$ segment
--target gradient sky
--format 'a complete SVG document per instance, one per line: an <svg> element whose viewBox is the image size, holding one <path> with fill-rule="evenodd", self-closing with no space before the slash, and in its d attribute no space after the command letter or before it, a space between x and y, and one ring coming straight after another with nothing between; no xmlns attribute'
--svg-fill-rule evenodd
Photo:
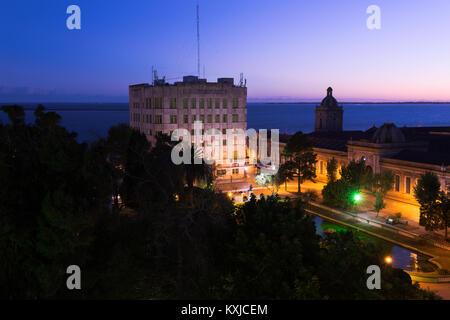
<svg viewBox="0 0 450 320"><path fill-rule="evenodd" d="M200 0L201 30L201 59L208 80L213 81L218 77L234 76L237 82L240 71L247 77L249 100L282 100L319 99L323 97L328 86L333 86L335 96L342 101L404 100L450 101L450 0L442 0ZM197 73L195 0L69 0L13 0L0 2L0 102L51 101L128 101L128 84L151 82L151 65L155 66L160 76L166 75L170 79ZM80 5L82 14L82 30L69 31L66 27L66 8L71 4ZM366 26L367 7L373 3L381 7L382 30L368 30Z"/></svg>

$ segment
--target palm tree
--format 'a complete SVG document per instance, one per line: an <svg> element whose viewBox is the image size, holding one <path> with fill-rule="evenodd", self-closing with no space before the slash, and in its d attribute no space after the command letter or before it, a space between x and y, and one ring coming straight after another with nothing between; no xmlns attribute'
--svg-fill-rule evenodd
<svg viewBox="0 0 450 320"><path fill-rule="evenodd" d="M194 199L193 195L194 185L204 182L207 184L211 183L213 179L212 171L212 167L202 161L199 165L195 163L195 159L201 159L201 149L193 147L191 149L191 159L190 164L183 164L184 179L187 186L188 196L189 202L192 207L194 203Z"/></svg>
<svg viewBox="0 0 450 320"><path fill-rule="evenodd" d="M288 160L281 166L280 170L286 171L286 175L298 178L298 193L301 193L301 183L308 180L314 182L316 177L315 168L315 163L317 162L316 155L313 151L313 145L303 133L299 131L290 139L285 148L284 154Z"/></svg>

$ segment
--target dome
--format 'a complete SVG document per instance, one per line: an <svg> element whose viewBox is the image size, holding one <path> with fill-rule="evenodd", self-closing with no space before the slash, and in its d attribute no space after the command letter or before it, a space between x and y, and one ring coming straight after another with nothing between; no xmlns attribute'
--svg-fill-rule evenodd
<svg viewBox="0 0 450 320"><path fill-rule="evenodd" d="M338 103L336 99L332 96L332 92L333 90L330 86L327 90L327 96L322 100L321 105L323 107L332 108L336 108L338 107Z"/></svg>
<svg viewBox="0 0 450 320"><path fill-rule="evenodd" d="M376 130L372 137L371 141L375 143L404 143L406 140L404 135L402 131L392 123L386 123Z"/></svg>

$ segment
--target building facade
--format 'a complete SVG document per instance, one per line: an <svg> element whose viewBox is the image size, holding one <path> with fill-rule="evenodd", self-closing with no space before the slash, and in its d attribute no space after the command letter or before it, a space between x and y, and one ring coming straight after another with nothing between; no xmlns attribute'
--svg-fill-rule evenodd
<svg viewBox="0 0 450 320"><path fill-rule="evenodd" d="M246 156L245 140L235 138L227 142L233 144L233 155L227 156L230 149L227 145L226 133L235 130L241 130L245 133L247 126L247 88L243 85L235 86L233 78L220 78L215 82L208 82L195 76L185 76L182 81L169 84L160 80L154 81L153 85L147 84L130 85L129 89L130 105L130 125L144 133L151 144L155 146L157 133L163 133L169 135L176 129L187 129L191 135L192 143L194 139L194 123L199 120L203 126L202 147L214 143L214 137L206 140L204 134L216 129L221 134L220 143L223 153L216 152L212 154L216 164L215 173L217 177L233 176L237 177L244 175L245 164L236 160Z"/></svg>
<svg viewBox="0 0 450 320"><path fill-rule="evenodd" d="M392 123L386 123L379 128L373 127L365 131L341 131L324 130L317 126L318 120L323 118L323 111L331 104L323 103L316 109L316 130L308 135L314 146L314 150L317 155L316 173L319 181L327 182L327 161L335 158L338 162L338 170L353 160L358 161L363 159L375 174L388 170L392 171L395 177L393 188L388 194L388 198L409 204L418 205L414 195L414 188L421 174L428 172L432 172L437 175L441 184L441 189L450 193L450 138L450 127L405 127L399 128ZM413 212L401 212L404 216L415 221L419 221L419 208ZM325 100L331 101L332 110L336 109L337 101L330 99L330 89ZM342 127L342 117L340 123Z"/></svg>

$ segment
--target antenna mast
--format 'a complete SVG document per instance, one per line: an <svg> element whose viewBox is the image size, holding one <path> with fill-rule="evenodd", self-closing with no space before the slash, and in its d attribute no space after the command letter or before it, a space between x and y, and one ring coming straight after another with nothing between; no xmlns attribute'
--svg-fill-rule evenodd
<svg viewBox="0 0 450 320"><path fill-rule="evenodd" d="M198 75L200 78L200 35L199 26L200 22L199 17L199 0L197 0L196 12L197 16L197 56L198 54L197 68Z"/></svg>

